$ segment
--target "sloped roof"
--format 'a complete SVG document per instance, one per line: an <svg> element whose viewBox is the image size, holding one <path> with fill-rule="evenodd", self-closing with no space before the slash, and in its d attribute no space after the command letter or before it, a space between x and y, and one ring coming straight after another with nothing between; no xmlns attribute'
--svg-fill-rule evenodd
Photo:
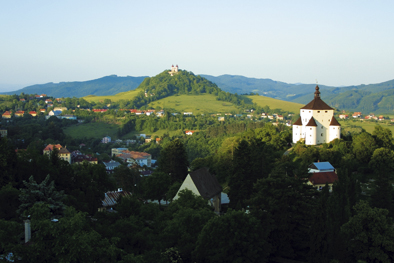
<svg viewBox="0 0 394 263"><path fill-rule="evenodd" d="M61 148L59 151L59 153L68 154L70 154L70 150L69 152L67 148Z"/></svg>
<svg viewBox="0 0 394 263"><path fill-rule="evenodd" d="M102 200L102 206L104 207L113 206L117 204L117 200L122 196L124 197L131 196L131 193L126 191L114 191L112 192L106 192L105 195L104 200Z"/></svg>
<svg viewBox="0 0 394 263"><path fill-rule="evenodd" d="M204 167L190 173L190 177L191 177L195 185L201 196L205 199L209 199L215 196L216 195L221 193L222 189L215 175L213 175L209 172L209 168L205 167Z"/></svg>
<svg viewBox="0 0 394 263"><path fill-rule="evenodd" d="M317 127L317 125L313 117L311 117L311 118L306 126L312 126Z"/></svg>
<svg viewBox="0 0 394 263"><path fill-rule="evenodd" d="M313 100L309 103L300 109L304 109L321 110L331 110L334 108L332 108L326 104L322 99L321 101L320 95L319 88L320 87L316 86L315 96Z"/></svg>
<svg viewBox="0 0 394 263"><path fill-rule="evenodd" d="M309 176L309 180L313 185L320 184L327 184L325 183L332 184L339 179L336 173L334 172L320 172L318 173L312 173L310 177Z"/></svg>
<svg viewBox="0 0 394 263"><path fill-rule="evenodd" d="M325 171L332 171L336 169L328 162L315 162L313 163L309 166L309 168L318 170L322 172Z"/></svg>
<svg viewBox="0 0 394 263"><path fill-rule="evenodd" d="M302 125L302 121L300 116L295 123L292 125Z"/></svg>
<svg viewBox="0 0 394 263"><path fill-rule="evenodd" d="M330 121L330 126L341 126L337 120L336 120L334 116L333 115L331 122Z"/></svg>

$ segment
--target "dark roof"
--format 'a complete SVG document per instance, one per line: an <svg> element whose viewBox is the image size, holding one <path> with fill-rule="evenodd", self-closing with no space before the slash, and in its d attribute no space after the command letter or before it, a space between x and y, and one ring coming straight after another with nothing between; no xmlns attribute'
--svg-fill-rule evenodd
<svg viewBox="0 0 394 263"><path fill-rule="evenodd" d="M334 116L333 115L331 122L330 121L330 126L341 126L337 120L336 120Z"/></svg>
<svg viewBox="0 0 394 263"><path fill-rule="evenodd" d="M59 151L59 153L70 154L70 153L67 148L61 148Z"/></svg>
<svg viewBox="0 0 394 263"><path fill-rule="evenodd" d="M222 189L215 175L213 175L209 172L209 168L205 167L204 167L190 173L191 179L192 179L200 194L204 199L209 199L215 196L216 195L221 193Z"/></svg>
<svg viewBox="0 0 394 263"><path fill-rule="evenodd" d="M300 116L295 123L292 125L302 125L302 121Z"/></svg>
<svg viewBox="0 0 394 263"><path fill-rule="evenodd" d="M310 177L309 176L309 180L313 185L320 184L327 184L325 183L331 184L338 180L338 177L336 173L334 172L321 172L317 173L312 173Z"/></svg>
<svg viewBox="0 0 394 263"><path fill-rule="evenodd" d="M315 96L313 100L309 103L300 109L304 109L321 110L331 110L334 108L332 108L326 104L322 99L321 101L320 95L319 88L320 87L316 86Z"/></svg>
<svg viewBox="0 0 394 263"><path fill-rule="evenodd" d="M313 126L317 127L317 125L313 117L311 117L311 118L306 126Z"/></svg>

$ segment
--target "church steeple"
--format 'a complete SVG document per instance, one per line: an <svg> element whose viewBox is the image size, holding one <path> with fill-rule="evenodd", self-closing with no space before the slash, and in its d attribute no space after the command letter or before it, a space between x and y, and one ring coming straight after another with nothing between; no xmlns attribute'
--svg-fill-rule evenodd
<svg viewBox="0 0 394 263"><path fill-rule="evenodd" d="M314 94L315 94L315 98L320 98L320 93L318 85L315 87L315 91L316 90Z"/></svg>

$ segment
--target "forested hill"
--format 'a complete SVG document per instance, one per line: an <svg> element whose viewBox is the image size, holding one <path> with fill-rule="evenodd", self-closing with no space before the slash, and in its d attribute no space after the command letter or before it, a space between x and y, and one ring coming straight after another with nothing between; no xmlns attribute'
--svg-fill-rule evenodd
<svg viewBox="0 0 394 263"><path fill-rule="evenodd" d="M185 94L188 95L211 94L216 95L218 100L228 101L237 105L241 103L241 98L237 95L222 91L217 85L206 79L198 75L195 75L191 72L181 70L172 76L166 70L161 73L153 77L148 77L142 82L138 88L140 92L131 102L132 106L138 108L151 102L173 95L181 95Z"/></svg>
<svg viewBox="0 0 394 263"><path fill-rule="evenodd" d="M118 93L136 89L146 77L145 76L139 77L133 77L129 76L123 77L112 75L111 76L107 76L97 79L87 81L77 82L64 82L56 83L38 84L26 87L22 89L16 91L4 93L10 95L23 93L28 94L45 94L49 96L56 97L83 97L89 95L95 95L99 96L116 94Z"/></svg>
<svg viewBox="0 0 394 263"><path fill-rule="evenodd" d="M332 87L319 84L321 96L326 103L335 108L343 110L358 111L366 113L374 112L375 113L393 113L394 109L394 80L375 84L341 87ZM206 75L202 76L215 83L224 91L241 94L253 92L262 95L282 100L305 104L313 99L314 88L317 84L290 84L269 79L259 79L233 75L222 75L217 77Z"/></svg>

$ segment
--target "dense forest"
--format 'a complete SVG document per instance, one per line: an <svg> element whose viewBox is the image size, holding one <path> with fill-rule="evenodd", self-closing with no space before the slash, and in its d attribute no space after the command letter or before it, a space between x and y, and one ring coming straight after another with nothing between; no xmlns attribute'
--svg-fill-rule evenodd
<svg viewBox="0 0 394 263"><path fill-rule="evenodd" d="M287 126L274 126L270 123L241 121L224 124L212 121L198 136L164 136L162 144L143 144L132 146L137 149L155 152L159 163L151 176L141 177L137 170L121 166L111 175L106 174L103 164L70 165L53 154L49 158L41 153L46 142L61 143L68 142L71 147L76 147L79 141L62 135L62 128L71 125L72 121L53 118L39 122L39 127L33 127L35 119L21 118L12 125L20 125L20 129L10 129L10 137L0 140L0 168L2 172L0 180L0 255L11 253L24 262L260 262L283 262L288 259L303 262L390 262L394 260L393 204L392 167L394 160L394 146L391 131L377 125L372 134L361 132L344 134L341 139L316 147L297 142L290 150L291 132ZM230 199L229 208L218 217L203 199L185 190L177 201L171 201L189 171L208 166L211 173L215 174ZM339 180L334 185L331 193L327 186L320 191L306 184L308 165L318 161L329 161L337 170ZM132 196L119 199L114 209L116 213L98 212L105 192L119 187L131 192ZM32 238L28 245L23 245L23 219L31 220ZM15 151L20 140L30 129L31 135L27 149ZM105 150L108 146L92 141L90 146L97 151ZM164 125L177 122L176 115L168 119L162 118ZM147 200L166 200L169 205L161 205ZM204 125L201 118L194 121ZM151 121L147 117L143 123Z"/></svg>

